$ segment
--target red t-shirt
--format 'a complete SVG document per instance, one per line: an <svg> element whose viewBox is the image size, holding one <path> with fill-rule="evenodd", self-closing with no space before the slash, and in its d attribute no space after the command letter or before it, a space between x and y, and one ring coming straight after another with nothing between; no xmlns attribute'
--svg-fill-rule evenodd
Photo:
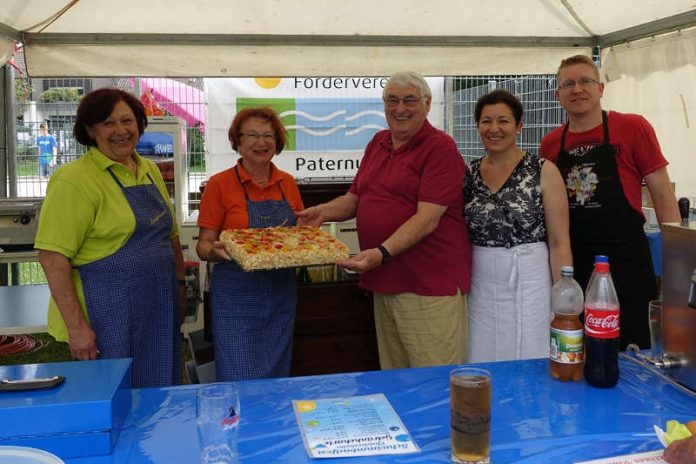
<svg viewBox="0 0 696 464"><path fill-rule="evenodd" d="M641 183L645 176L669 164L661 151L654 129L646 119L639 115L618 113L614 111L608 111L608 118L610 143L615 149L620 182L630 206L642 215L642 206ZM601 124L588 131L575 133L567 131L564 149L572 154L586 152L603 143L603 128ZM560 141L564 125L546 135L542 140L540 146L540 155L556 163L560 149Z"/></svg>
<svg viewBox="0 0 696 464"><path fill-rule="evenodd" d="M459 287L463 293L468 293L470 286L471 248L462 212L463 201L462 190L466 170L464 162L453 139L445 133L434 128L426 121L421 129L409 142L395 150L392 145L390 131L379 131L367 146L350 191L359 196L356 216L360 245L363 250L379 246L416 212L418 202L426 202L448 207L435 231L388 263L363 274L360 287L385 293L410 292L427 296L454 295Z"/></svg>
<svg viewBox="0 0 696 464"><path fill-rule="evenodd" d="M198 226L218 231L220 232L227 229L248 228L248 216L244 191L235 173L233 167L212 176L207 183L199 207ZM304 209L298 188L292 175L278 169L271 162L271 173L268 184L262 188L253 183L241 164L238 163L239 176L249 196L251 201L276 200L281 200L284 194L294 212Z"/></svg>

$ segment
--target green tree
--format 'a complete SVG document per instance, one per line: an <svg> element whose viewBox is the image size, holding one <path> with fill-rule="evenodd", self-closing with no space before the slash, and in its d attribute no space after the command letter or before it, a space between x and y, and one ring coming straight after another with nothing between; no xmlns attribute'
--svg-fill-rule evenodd
<svg viewBox="0 0 696 464"><path fill-rule="evenodd" d="M77 88L52 88L43 92L39 98L40 102L44 103L63 102L75 102L80 100L80 96Z"/></svg>
<svg viewBox="0 0 696 464"><path fill-rule="evenodd" d="M30 79L22 77L16 77L15 80L15 98L16 112L18 119L26 110L29 102L31 98L31 93L32 89Z"/></svg>
<svg viewBox="0 0 696 464"><path fill-rule="evenodd" d="M27 78L19 77L15 79L15 91L16 103L20 103L24 104L30 101L31 91L32 89L30 80Z"/></svg>
<svg viewBox="0 0 696 464"><path fill-rule="evenodd" d="M189 129L187 135L187 148L189 159L189 167L194 168L199 168L204 166L205 141L198 125Z"/></svg>

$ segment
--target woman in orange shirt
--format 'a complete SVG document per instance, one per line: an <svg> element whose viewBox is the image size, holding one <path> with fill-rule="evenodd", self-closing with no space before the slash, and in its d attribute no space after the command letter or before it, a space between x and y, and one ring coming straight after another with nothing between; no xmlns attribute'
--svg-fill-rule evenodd
<svg viewBox="0 0 696 464"><path fill-rule="evenodd" d="M303 206L295 180L291 175L277 169L270 160L282 151L287 141L287 134L277 114L269 108L245 108L238 112L229 128L228 135L233 149L241 156L236 165L211 177L206 186L200 205L198 224L200 229L197 253L202 260L215 262L212 273L211 295L216 381L228 381L261 378L285 377L289 375L297 294L295 269L286 269L246 272L230 259L219 239L220 232L227 229L293 226L296 222L294 211L302 210Z"/></svg>

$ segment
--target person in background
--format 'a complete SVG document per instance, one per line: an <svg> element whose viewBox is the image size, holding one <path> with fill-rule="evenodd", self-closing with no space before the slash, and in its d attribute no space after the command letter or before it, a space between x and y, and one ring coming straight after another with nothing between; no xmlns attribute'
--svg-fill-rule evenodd
<svg viewBox="0 0 696 464"><path fill-rule="evenodd" d="M135 97L121 90L104 88L90 93L83 98L78 108L74 131L75 140L89 148L79 159L64 166L51 177L40 213L35 246L51 292L48 317L49 331L58 341L68 341L71 354L76 360L92 360L98 358L132 358L132 387L155 387L179 384L181 376L180 353L180 312L185 311L185 288L183 258L173 209L158 167L135 152L135 147L147 124L143 107Z"/></svg>
<svg viewBox="0 0 696 464"><path fill-rule="evenodd" d="M298 187L291 175L278 169L271 161L274 156L281 153L287 142L287 133L277 114L271 108L244 108L236 114L227 134L233 148L240 156L236 165L211 177L207 183L201 200L198 221L200 230L197 252L200 259L213 262L211 293L216 380L225 381L289 376L297 295L295 269L283 269L246 272L230 259L218 237L225 229L256 228L296 225L295 212L303 209Z"/></svg>
<svg viewBox="0 0 696 464"><path fill-rule="evenodd" d="M318 225L326 221L356 218L361 253L336 264L360 273L360 287L374 292L374 308L380 363L383 369L462 363L466 361L466 294L470 284L470 244L462 213L462 190L466 167L453 139L444 132L433 127L426 119L431 106L432 93L425 79L415 72L400 72L391 76L383 92L384 108L389 129L378 132L367 146L358 171L348 193L331 201L298 213L299 224Z"/></svg>
<svg viewBox="0 0 696 464"><path fill-rule="evenodd" d="M54 137L48 133L46 123L40 123L39 127L40 135L36 136L36 141L38 149L39 176L43 178L48 178L51 172L51 168L55 165L57 158L58 145Z"/></svg>
<svg viewBox="0 0 696 464"><path fill-rule="evenodd" d="M481 141L486 151L485 157L470 162L464 192L464 212L473 246L471 289L468 299L469 317L469 362L482 362L549 357L550 294L552 282L560 278L560 266L572 264L568 226L568 211L563 182L556 166L518 148L515 141L522 128L523 106L517 98L505 90L496 90L479 98L475 106L474 117Z"/></svg>
<svg viewBox="0 0 696 464"><path fill-rule="evenodd" d="M641 347L649 347L648 302L657 297L654 273L649 247L643 228L641 183L644 179L653 201L658 222L680 222L680 217L675 196L666 168L668 163L662 153L653 128L642 116L603 110L601 106L604 85L600 80L597 68L588 56L576 55L562 61L558 69L556 97L568 114L568 122L545 136L540 143L540 155L557 164L565 183L570 211L570 233L576 281L585 289L592 271L595 255L607 255L620 304L621 349L634 342Z"/></svg>

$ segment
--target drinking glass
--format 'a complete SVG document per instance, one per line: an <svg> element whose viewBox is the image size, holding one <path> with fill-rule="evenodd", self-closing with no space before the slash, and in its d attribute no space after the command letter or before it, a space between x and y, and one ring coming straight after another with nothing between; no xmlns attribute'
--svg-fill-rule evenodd
<svg viewBox="0 0 696 464"><path fill-rule="evenodd" d="M452 450L451 457L452 462L470 464L488 464L490 460L490 419L491 397L491 373L482 369L464 367L455 369L450 372L451 439Z"/></svg>
<svg viewBox="0 0 696 464"><path fill-rule="evenodd" d="M663 306L661 300L653 300L649 302L649 325L651 341L651 354L656 357L661 357L663 353L663 332L662 334Z"/></svg>
<svg viewBox="0 0 696 464"><path fill-rule="evenodd" d="M238 431L240 416L240 403L238 387L231 383L214 383L200 388L197 393L197 421L200 449L201 463L208 464L236 464L238 460Z"/></svg>

